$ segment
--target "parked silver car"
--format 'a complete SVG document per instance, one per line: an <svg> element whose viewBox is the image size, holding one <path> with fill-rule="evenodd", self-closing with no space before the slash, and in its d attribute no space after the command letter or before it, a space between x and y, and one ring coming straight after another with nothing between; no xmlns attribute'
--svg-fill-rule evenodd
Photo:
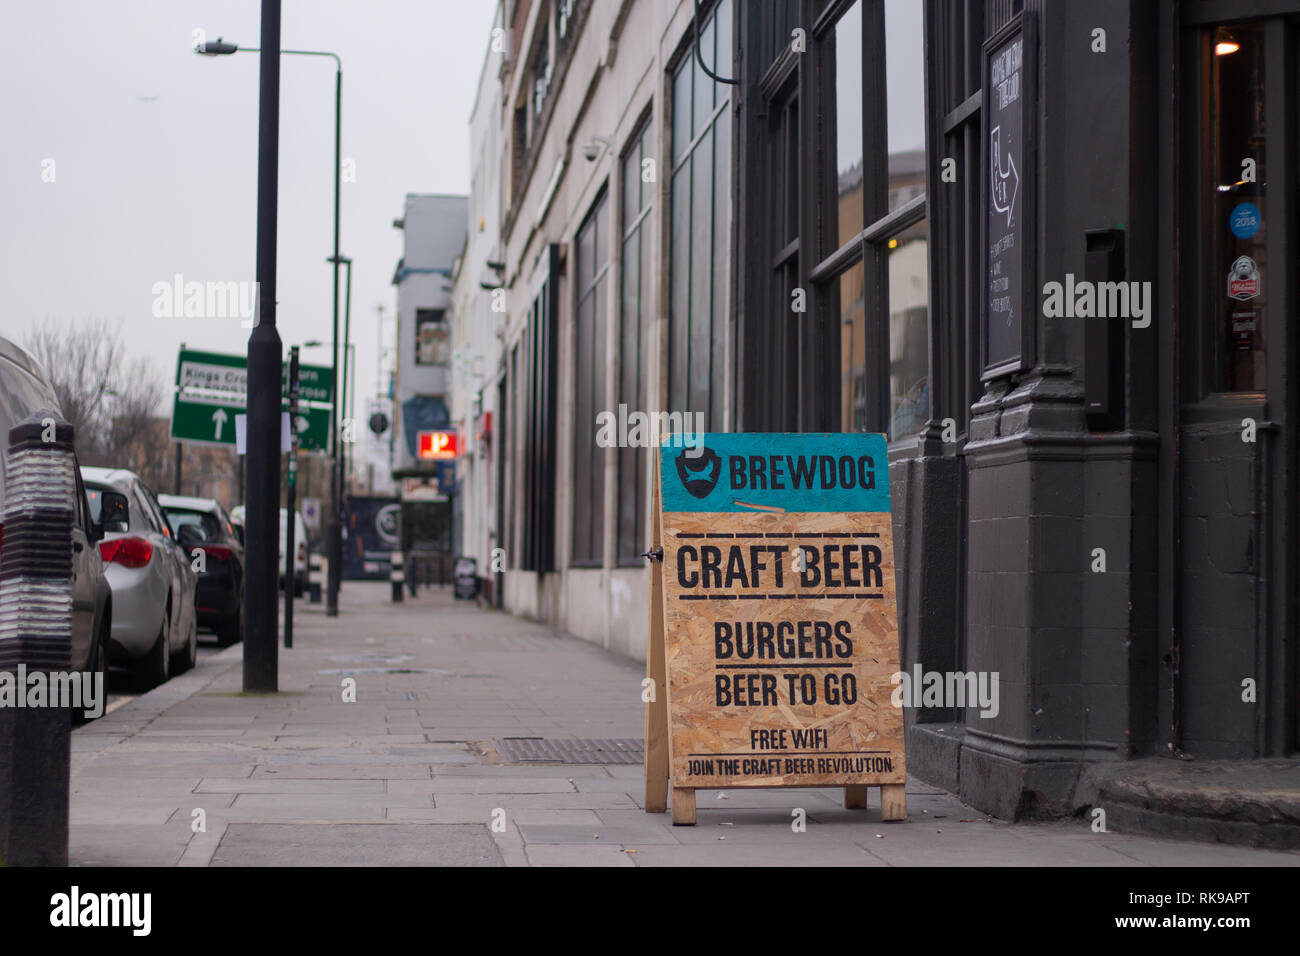
<svg viewBox="0 0 1300 956"><path fill-rule="evenodd" d="M197 653L196 572L152 491L132 472L118 469L82 468L94 523L104 531L99 545L114 599L109 661L127 663L147 688L159 685L172 675L193 667Z"/></svg>

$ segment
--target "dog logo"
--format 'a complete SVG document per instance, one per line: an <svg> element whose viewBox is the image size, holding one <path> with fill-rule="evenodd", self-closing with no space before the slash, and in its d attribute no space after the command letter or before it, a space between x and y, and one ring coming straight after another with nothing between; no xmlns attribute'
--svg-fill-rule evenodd
<svg viewBox="0 0 1300 956"><path fill-rule="evenodd" d="M685 490L697 499L704 499L712 492L720 476L721 468L721 460L717 453L704 447L703 454L688 459L688 452L693 449L684 449L675 459L678 476ZM688 461L702 461L702 467L693 470L688 468Z"/></svg>

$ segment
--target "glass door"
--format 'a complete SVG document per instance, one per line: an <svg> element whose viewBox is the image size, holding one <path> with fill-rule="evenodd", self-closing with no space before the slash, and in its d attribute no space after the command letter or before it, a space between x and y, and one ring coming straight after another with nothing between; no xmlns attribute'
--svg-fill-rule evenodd
<svg viewBox="0 0 1300 956"><path fill-rule="evenodd" d="M1223 4L1187 3L1183 9L1179 129L1178 383L1177 467L1178 553L1176 596L1175 720L1182 749L1195 756L1235 758L1280 755L1294 750L1300 725L1294 646L1296 571L1296 339L1297 141L1300 125L1294 70L1300 0L1293 11L1249 20L1222 21Z"/></svg>

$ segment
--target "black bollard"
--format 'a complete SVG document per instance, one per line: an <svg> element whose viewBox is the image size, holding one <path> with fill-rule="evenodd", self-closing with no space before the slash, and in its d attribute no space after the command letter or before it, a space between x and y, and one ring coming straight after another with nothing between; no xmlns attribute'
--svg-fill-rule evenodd
<svg viewBox="0 0 1300 956"><path fill-rule="evenodd" d="M403 553L399 550L391 552L390 561L390 579L392 592L392 602L400 604L403 600L404 570Z"/></svg>
<svg viewBox="0 0 1300 956"><path fill-rule="evenodd" d="M67 866L68 857L71 709L47 698L44 706L29 706L29 688L43 681L47 691L53 690L50 674L66 674L70 665L72 593L72 529L76 496L72 427L52 411L38 413L10 429L5 470L6 495L0 551L0 679L10 686L0 690L0 853L0 866Z"/></svg>

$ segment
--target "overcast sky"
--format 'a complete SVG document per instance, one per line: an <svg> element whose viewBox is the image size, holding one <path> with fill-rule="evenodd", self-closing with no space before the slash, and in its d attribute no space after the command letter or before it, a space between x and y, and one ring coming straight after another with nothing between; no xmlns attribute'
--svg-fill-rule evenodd
<svg viewBox="0 0 1300 956"><path fill-rule="evenodd" d="M129 354L149 356L166 382L173 382L179 345L244 353L248 334L236 320L153 317L154 285L180 274L189 282L254 280L259 58L255 52L208 59L192 53L195 29L246 46L258 46L260 5L256 0L46 0L4 4L0 22L7 43L0 64L0 269L5 295L0 311L0 333L20 341L34 322L63 325L91 316L119 322ZM357 409L362 416L376 379L376 305L383 303L390 336L395 297L391 278L401 251L401 233L393 228L407 192L468 192L468 122L496 6L489 0L283 0L282 48L333 51L344 61L342 156L354 161L356 181L342 185L342 253L353 258L352 338L357 347ZM284 345L331 338L331 273L333 197L334 67L328 58L282 57L277 318ZM328 365L329 348L305 350L304 361Z"/></svg>

